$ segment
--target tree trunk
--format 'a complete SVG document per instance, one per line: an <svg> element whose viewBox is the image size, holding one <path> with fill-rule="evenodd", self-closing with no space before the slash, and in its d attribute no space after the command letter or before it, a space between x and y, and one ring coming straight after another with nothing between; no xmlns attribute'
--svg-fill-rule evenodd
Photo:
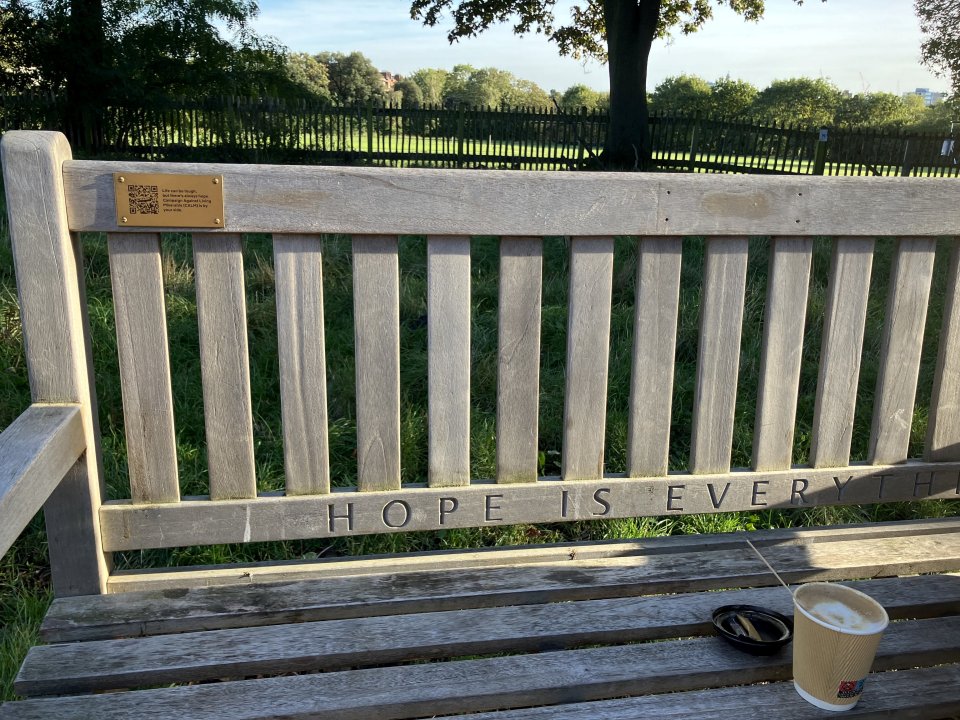
<svg viewBox="0 0 960 720"><path fill-rule="evenodd" d="M646 83L648 59L660 14L661 0L603 0L604 17L607 37L610 92L609 127L601 161L605 169L618 170L649 170L653 167L646 93Z"/></svg>
<svg viewBox="0 0 960 720"><path fill-rule="evenodd" d="M71 0L68 42L74 59L68 66L66 81L67 101L67 123L70 139L77 146L95 151L103 142L103 125L102 120L107 92L106 49L103 9L101 0Z"/></svg>

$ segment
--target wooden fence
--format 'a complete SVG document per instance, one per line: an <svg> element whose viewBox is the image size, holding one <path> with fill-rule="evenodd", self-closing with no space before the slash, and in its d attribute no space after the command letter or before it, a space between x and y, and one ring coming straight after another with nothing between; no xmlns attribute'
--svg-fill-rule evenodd
<svg viewBox="0 0 960 720"><path fill-rule="evenodd" d="M344 163L432 167L475 167L547 170L576 169L601 152L609 123L606 111L563 112L540 108L348 107L266 98L213 98L135 106L112 106L106 109L94 136L71 138L76 148L90 155L171 160L184 158L249 162ZM960 176L960 145L955 132L909 133L871 129L812 129L743 120L727 120L685 115L653 114L650 122L655 161L664 169L706 172L849 175ZM0 96L0 130L65 128L62 99L47 95Z"/></svg>

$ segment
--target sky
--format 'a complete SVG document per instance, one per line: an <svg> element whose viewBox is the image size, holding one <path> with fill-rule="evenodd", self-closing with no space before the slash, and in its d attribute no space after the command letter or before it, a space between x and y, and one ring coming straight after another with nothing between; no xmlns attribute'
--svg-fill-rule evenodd
<svg viewBox="0 0 960 720"><path fill-rule="evenodd" d="M885 91L900 94L922 86L942 92L949 84L919 64L921 36L911 0L807 0L802 7L789 0L767 0L764 19L750 24L724 6L716 9L714 18L697 33L656 42L650 56L648 85L651 90L666 77L682 74L699 75L710 81L725 76L749 81L761 89L774 80L800 76L825 78L853 93ZM450 45L445 37L449 22L430 29L409 18L410 2L403 0L260 0L260 15L253 23L254 30L274 37L294 52L361 51L380 69L402 75L424 67L452 68L456 64L501 68L548 89L564 90L578 82L602 91L608 88L607 67L560 57L555 47L541 36L516 37L507 25L492 28L479 36ZM565 19L572 0L558 0L556 16Z"/></svg>

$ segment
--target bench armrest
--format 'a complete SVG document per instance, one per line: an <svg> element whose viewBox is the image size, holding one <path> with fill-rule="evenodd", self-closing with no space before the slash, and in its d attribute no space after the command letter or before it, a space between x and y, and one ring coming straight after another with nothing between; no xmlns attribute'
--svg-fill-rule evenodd
<svg viewBox="0 0 960 720"><path fill-rule="evenodd" d="M84 451L85 442L79 404L33 404L0 434L0 556L6 552Z"/></svg>

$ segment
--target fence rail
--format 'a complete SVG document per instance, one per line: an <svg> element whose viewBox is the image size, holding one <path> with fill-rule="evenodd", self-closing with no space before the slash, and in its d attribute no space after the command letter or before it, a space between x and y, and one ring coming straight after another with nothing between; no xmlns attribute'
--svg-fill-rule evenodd
<svg viewBox="0 0 960 720"><path fill-rule="evenodd" d="M185 158L253 162L354 163L441 167L473 167L551 170L574 169L601 153L608 126L607 112L565 112L536 108L347 107L268 98L214 98L153 104L149 106L113 106L106 108L94 131L70 141L86 154L169 160ZM955 132L909 133L868 129L812 129L743 120L729 120L683 115L653 114L650 123L654 160L665 169L695 172L772 173L781 174L960 176L960 146ZM0 130L65 128L63 99L50 95L0 96Z"/></svg>

